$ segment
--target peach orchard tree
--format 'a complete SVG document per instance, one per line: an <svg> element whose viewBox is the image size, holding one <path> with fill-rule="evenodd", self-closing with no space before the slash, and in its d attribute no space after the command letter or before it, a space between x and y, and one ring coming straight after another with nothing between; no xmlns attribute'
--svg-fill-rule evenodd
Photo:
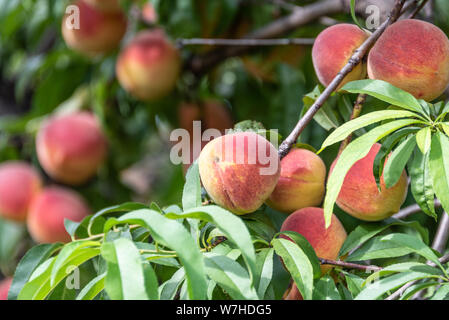
<svg viewBox="0 0 449 320"><path fill-rule="evenodd" d="M365 64L370 50L397 19L428 19L448 33L448 1L378 1L380 22L355 48L324 87L315 79L309 46L316 35L328 25L342 22L360 24L360 17L366 18L367 1L234 1L152 0L150 14L143 9L149 1L121 1L122 8L129 20L125 38L129 40L140 30L163 28L176 45L164 51L164 59L169 56L178 64L154 73L160 80L152 89L164 92L164 97L153 97L150 92L135 86L140 68L125 59L135 51L114 49L106 55L96 56L99 44L94 41L80 49L76 37L59 31L68 1L2 0L0 4L0 160L25 159L40 167L34 148L34 137L41 122L55 112L89 109L99 118L109 143L109 156L97 176L75 189L86 198L95 212L79 222L64 220L71 242L36 244L28 237L25 226L0 220L0 269L4 275L14 275L7 298L20 300L65 299L89 300L98 299L314 299L318 300L403 299L446 299L449 295L449 280L446 249L449 229L449 170L449 105L439 91L437 102L429 102L390 81L363 77L342 81L355 69ZM184 178L180 167L169 163L167 131L180 125L177 106L183 101L201 101L212 97L227 102L237 123L233 132L248 131L263 134L277 134L267 128L278 128L279 158L283 160L292 148L305 148L320 154L327 166L338 158L327 180L323 208L323 222L329 227L333 212L340 219L348 234L335 260L320 257L305 235L292 231L279 231L287 215L264 204L254 212L238 216L218 201L202 186L198 161L191 165ZM373 175L379 188L395 186L406 168L409 178L409 193L400 211L381 221L367 222L352 217L335 205L347 173L355 163L365 157L376 142L382 144L373 162ZM138 192L120 174L141 159L154 165L144 168L154 172L144 201L130 202ZM109 46L126 32L120 28L107 28L101 38ZM176 80L175 88L168 89L171 76ZM55 183L51 174L45 182Z"/></svg>

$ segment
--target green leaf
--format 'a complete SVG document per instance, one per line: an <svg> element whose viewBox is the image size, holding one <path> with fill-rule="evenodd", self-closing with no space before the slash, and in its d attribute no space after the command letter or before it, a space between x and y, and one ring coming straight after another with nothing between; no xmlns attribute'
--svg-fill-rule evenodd
<svg viewBox="0 0 449 320"><path fill-rule="evenodd" d="M284 231L279 234L283 234L286 236L294 242L301 248L308 258L308 259L312 265L314 272L314 278L317 279L321 277L321 271L320 262L317 256L315 251L311 245L307 240L305 237L298 233L293 231Z"/></svg>
<svg viewBox="0 0 449 320"><path fill-rule="evenodd" d="M374 97L378 99L407 110L416 112L420 114L425 115L425 114L419 102L414 96L409 93L394 86L387 82L380 80L375 80L367 79L365 80L353 81L346 84L342 89L342 90L350 92L350 93L367 94Z"/></svg>
<svg viewBox="0 0 449 320"><path fill-rule="evenodd" d="M374 223L364 224L360 225L353 230L348 236L341 249L339 256L343 256L347 254L354 249L360 246L373 237L390 227L395 226L401 226L410 227L416 229L427 244L429 240L428 231L420 225L417 221L413 221L407 222L399 220L393 218L389 218L380 222Z"/></svg>
<svg viewBox="0 0 449 320"><path fill-rule="evenodd" d="M94 222L98 219L97 218L101 217L107 214L114 213L120 213L132 211L142 209L148 208L149 207L145 205L140 203L128 202L130 203L126 203L119 205L112 206L101 210L94 214L90 220L89 219L88 230L89 234L92 234L92 230Z"/></svg>
<svg viewBox="0 0 449 320"><path fill-rule="evenodd" d="M416 134L416 142L419 148L423 154L426 154L430 148L431 144L431 131L430 127L426 127L422 129Z"/></svg>
<svg viewBox="0 0 449 320"><path fill-rule="evenodd" d="M386 187L389 188L393 187L399 180L402 174L405 167L411 156L416 145L416 141L414 137L410 136L403 141L391 154L388 158L385 166L384 173L384 178Z"/></svg>
<svg viewBox="0 0 449 320"><path fill-rule="evenodd" d="M358 249L347 257L346 261L361 261L375 259L385 258L400 257L409 254L413 252L413 250L407 247L398 244L393 242L389 242L383 241L383 236L379 236L371 239Z"/></svg>
<svg viewBox="0 0 449 320"><path fill-rule="evenodd" d="M381 177L383 172L387 157L396 145L404 138L408 135L416 132L421 129L418 127L407 127L396 131L385 138L382 144L380 149L376 155L373 166L373 172L379 191L380 189L380 185Z"/></svg>
<svg viewBox="0 0 449 320"><path fill-rule="evenodd" d="M338 128L329 135L323 143L318 153L327 147L335 143L342 141L353 132L357 130L372 124L382 121L391 119L395 119L407 117L408 118L417 116L415 114L409 111L399 110L383 110L381 111L375 111L362 116L347 122Z"/></svg>
<svg viewBox="0 0 449 320"><path fill-rule="evenodd" d="M52 269L51 276L51 284L52 286L59 282L63 278L67 275L67 268L74 266L77 266L90 259L100 254L99 246L101 245L100 242L92 241L84 240L86 241L78 241L69 243L63 247L60 253L56 257L54 265Z"/></svg>
<svg viewBox="0 0 449 320"><path fill-rule="evenodd" d="M272 245L276 252L282 259L285 265L302 295L305 300L309 300L312 298L313 286L313 267L307 256L298 245L289 240L278 238L272 240Z"/></svg>
<svg viewBox="0 0 449 320"><path fill-rule="evenodd" d="M17 300L43 300L50 293L51 289L50 280L51 270L54 264L55 258L50 258L38 267L33 273L18 295Z"/></svg>
<svg viewBox="0 0 449 320"><path fill-rule="evenodd" d="M440 285L440 281L428 281L430 282L419 283L415 284L408 288L404 291L400 298L400 300L407 300L413 297L416 293L428 288Z"/></svg>
<svg viewBox="0 0 449 320"><path fill-rule="evenodd" d="M256 273L256 257L254 247L248 230L242 220L242 219L230 212L218 206L204 206L195 208L179 214L169 213L165 217L174 219L185 218L199 219L201 220L213 223L218 228L225 234L226 238L235 244L241 251L249 270L252 281L254 281L254 276Z"/></svg>
<svg viewBox="0 0 449 320"><path fill-rule="evenodd" d="M387 135L392 132L403 127L416 123L418 120L408 119L404 119L387 123L377 127L350 143L343 151L339 157L328 180L326 196L324 202L324 208L326 227L328 227L331 221L332 211L345 177L347 173L353 165L353 164L367 155L373 144Z"/></svg>
<svg viewBox="0 0 449 320"><path fill-rule="evenodd" d="M433 135L432 139L431 148L429 156L429 165L430 171L432 178L433 184L433 188L438 199L440 200L443 207L446 212L449 212L449 138L443 134L438 132Z"/></svg>
<svg viewBox="0 0 449 320"><path fill-rule="evenodd" d="M176 271L170 279L165 282L159 287L160 299L163 300L173 300L179 288L185 279L185 271L183 267L182 267Z"/></svg>
<svg viewBox="0 0 449 320"><path fill-rule="evenodd" d="M270 248L263 248L257 255L256 259L257 269L258 269L256 281L255 281L258 295L260 299L264 299L265 294L272 279L273 273L273 263L274 249Z"/></svg>
<svg viewBox="0 0 449 320"><path fill-rule="evenodd" d="M341 122L337 116L336 112L332 105L332 99L330 99L323 104L323 105L314 116L314 120L322 127L327 131L340 126ZM313 91L305 95L303 98L304 107L303 108L300 117L301 117L306 113L316 100L322 93L319 86L316 86Z"/></svg>
<svg viewBox="0 0 449 320"><path fill-rule="evenodd" d="M199 174L198 162L196 160L190 167L187 172L186 177L186 182L184 186L182 199L183 209L186 210L201 206L202 201L201 200L201 184Z"/></svg>
<svg viewBox="0 0 449 320"><path fill-rule="evenodd" d="M232 259L225 256L212 253L207 253L205 256L205 260L206 272L210 278L223 288L233 299L246 300L255 300L259 299L256 291L252 283L248 273L243 267Z"/></svg>
<svg viewBox="0 0 449 320"><path fill-rule="evenodd" d="M389 241L408 248L427 259L433 262L443 270L444 270L443 266L442 266L437 257L430 247L429 247L417 237L405 234L394 233L396 234L389 234L382 237L380 241Z"/></svg>
<svg viewBox="0 0 449 320"><path fill-rule="evenodd" d="M313 300L341 300L341 297L335 285L333 278L328 275L326 275L315 283L313 294Z"/></svg>
<svg viewBox="0 0 449 320"><path fill-rule="evenodd" d="M106 272L96 277L89 282L80 292L76 298L76 300L93 300L100 292L104 290Z"/></svg>
<svg viewBox="0 0 449 320"><path fill-rule="evenodd" d="M119 238L112 242L104 242L101 248L101 253L103 257L107 262L107 272L105 278L105 289L111 299L116 300L139 300L158 299L157 281L147 281L142 259L138 250L131 240L124 238ZM153 286L145 286L149 282L153 282ZM156 278L153 271L152 280Z"/></svg>
<svg viewBox="0 0 449 320"><path fill-rule="evenodd" d="M36 269L40 265L47 260L58 250L63 246L59 242L54 244L44 244L38 245L32 248L27 252L18 265L15 272L12 284L9 291L8 298L10 300L17 300L19 293L27 282L28 282L31 276Z"/></svg>
<svg viewBox="0 0 449 320"><path fill-rule="evenodd" d="M437 220L437 215L435 211L434 201L435 197L432 182L432 178L430 173L429 160L429 153L423 154L418 149L414 155L413 161L409 165L409 173L411 181L411 191L414 198L416 202L419 206L423 212Z"/></svg>
<svg viewBox="0 0 449 320"><path fill-rule="evenodd" d="M174 213L168 213L165 217L153 210L146 209L142 209L125 214L117 219L110 218L107 222L104 228L108 229L117 224L129 223L130 224L137 224L148 229L155 241L173 250L175 250L185 270L187 279L188 293L191 299L204 299L206 290L206 280L203 257L195 241L183 225L176 221L167 218L168 215L174 215Z"/></svg>
<svg viewBox="0 0 449 320"><path fill-rule="evenodd" d="M442 285L430 299L431 300L447 300L449 295L449 283L446 283Z"/></svg>
<svg viewBox="0 0 449 320"><path fill-rule="evenodd" d="M417 272L403 272L382 279L371 284L366 286L355 298L355 300L372 300L377 299L388 292L398 288L407 283L411 281L423 279L428 278L435 278L427 273Z"/></svg>

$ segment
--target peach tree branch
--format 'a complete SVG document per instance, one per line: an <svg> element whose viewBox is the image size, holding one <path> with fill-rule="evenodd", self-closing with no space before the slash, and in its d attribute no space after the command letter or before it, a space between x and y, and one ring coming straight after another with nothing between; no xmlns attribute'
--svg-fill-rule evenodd
<svg viewBox="0 0 449 320"><path fill-rule="evenodd" d="M315 40L314 38L290 38L268 39L217 39L195 38L190 39L179 39L175 42L179 47L194 45L222 46L270 46L293 45L313 45Z"/></svg>
<svg viewBox="0 0 449 320"><path fill-rule="evenodd" d="M374 44L386 29L387 27L398 19L405 0L396 0L395 5L388 17L382 25L368 37L366 41L357 49L344 67L340 71L305 114L298 122L294 129L279 147L279 155L281 159L287 155L292 146L296 141L308 123L312 120L314 116L330 96L337 88L345 77L348 74L360 63L369 50Z"/></svg>

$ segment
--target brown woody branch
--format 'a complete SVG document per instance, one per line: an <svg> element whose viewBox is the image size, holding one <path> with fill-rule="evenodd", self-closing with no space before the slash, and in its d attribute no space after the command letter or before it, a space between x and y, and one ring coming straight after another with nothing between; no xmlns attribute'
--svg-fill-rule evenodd
<svg viewBox="0 0 449 320"><path fill-rule="evenodd" d="M331 265L338 266L349 269L353 269L362 270L366 272L374 271L378 271L382 270L382 267L377 266L373 265L364 265L346 262L342 261L338 261L326 259L319 258L321 265Z"/></svg>
<svg viewBox="0 0 449 320"><path fill-rule="evenodd" d="M297 38L263 39L217 39L195 38L189 39L179 39L176 41L177 45L181 47L185 46L194 45L222 46L248 46L246 47L255 46L269 46L292 45L313 45L315 40L314 38Z"/></svg>
<svg viewBox="0 0 449 320"><path fill-rule="evenodd" d="M418 204L414 204L414 205L409 206L402 209L399 212L392 216L394 218L399 219L403 219L411 215L422 211ZM434 202L434 206L437 207L441 207L441 202L437 199L435 199Z"/></svg>
<svg viewBox="0 0 449 320"><path fill-rule="evenodd" d="M395 6L386 21L375 31L367 39L354 53L347 63L318 98L305 114L299 121L291 133L279 147L279 155L281 159L287 154L308 123L312 120L314 116L334 91L338 88L345 76L351 72L362 60L368 51L389 25L397 20L404 4L405 0L396 0Z"/></svg>

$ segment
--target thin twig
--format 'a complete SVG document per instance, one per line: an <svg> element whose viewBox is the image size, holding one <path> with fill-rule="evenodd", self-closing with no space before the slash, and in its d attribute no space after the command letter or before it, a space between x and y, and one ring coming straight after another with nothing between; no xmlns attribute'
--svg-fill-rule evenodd
<svg viewBox="0 0 449 320"><path fill-rule="evenodd" d="M399 212L392 216L393 218L398 219L403 219L411 215L422 211L418 204L414 204L414 205L409 206L402 209ZM434 205L437 209L437 207L441 207L441 202L437 199L435 199L434 201Z"/></svg>
<svg viewBox="0 0 449 320"><path fill-rule="evenodd" d="M350 263L342 261L338 261L326 259L319 258L321 265L331 265L338 266L349 269L355 269L362 270L367 272L372 271L378 271L382 270L382 267L377 266L373 265L364 265L352 263Z"/></svg>
<svg viewBox="0 0 449 320"><path fill-rule="evenodd" d="M428 1L429 0L423 0L419 6L415 8L415 10L409 15L408 19L412 19L418 14L420 10L424 8L424 7Z"/></svg>
<svg viewBox="0 0 449 320"><path fill-rule="evenodd" d="M177 45L181 47L185 46L194 45L224 46L268 46L291 45L313 45L315 40L314 38L293 38L271 39L215 39L195 38L190 39L179 39L176 41Z"/></svg>
<svg viewBox="0 0 449 320"><path fill-rule="evenodd" d="M375 31L367 39L354 53L347 63L340 71L337 75L309 109L304 116L300 119L295 127L288 137L283 141L279 148L279 155L281 159L286 156L293 145L308 123L312 120L314 116L330 96L337 88L345 77L348 74L360 63L368 51L389 25L397 20L404 4L405 0L396 0L395 6L386 21Z"/></svg>

